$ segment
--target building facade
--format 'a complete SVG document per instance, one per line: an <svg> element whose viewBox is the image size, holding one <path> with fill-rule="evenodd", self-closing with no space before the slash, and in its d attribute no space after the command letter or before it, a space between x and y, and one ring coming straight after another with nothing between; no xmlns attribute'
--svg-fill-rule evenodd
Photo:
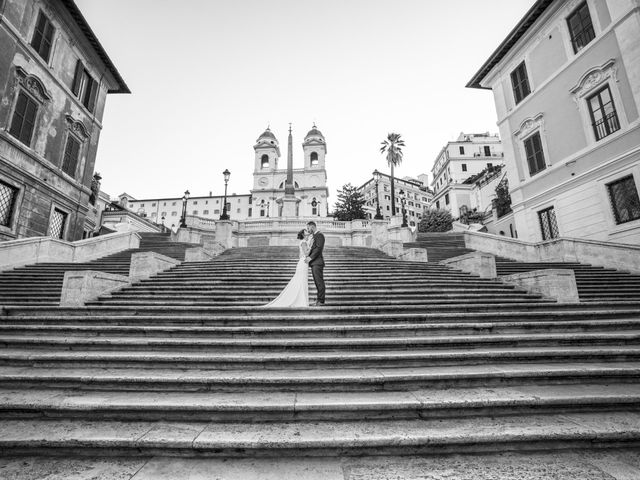
<svg viewBox="0 0 640 480"><path fill-rule="evenodd" d="M640 243L640 200L637 192L640 181L640 8L636 0L538 0L469 82L467 87L489 89L493 91L504 148L514 221L519 239L542 241L560 236L636 244Z"/></svg>
<svg viewBox="0 0 640 480"><path fill-rule="evenodd" d="M427 175L423 174L416 179L410 177L394 178L397 214L401 214L403 202L407 217L407 222L411 227L418 224L424 213L431 205L433 193L427 186ZM378 185L378 196L380 204L381 215L388 221L391 217L391 176L381 173ZM376 213L376 185L374 180L370 179L358 188L364 199L368 218L373 218Z"/></svg>
<svg viewBox="0 0 640 480"><path fill-rule="evenodd" d="M328 213L328 195L326 161L327 146L325 138L314 124L312 129L307 133L302 144L304 163L302 168L292 168L293 183L296 207L294 216L305 217L326 217ZM258 138L253 148L255 152L252 195L255 206L255 217L283 217L283 200L285 196L285 184L287 179L288 165L283 168L279 165L280 153L279 141L268 127ZM291 129L289 135L288 160L293 160Z"/></svg>
<svg viewBox="0 0 640 480"><path fill-rule="evenodd" d="M455 141L449 142L442 148L437 157L432 168L432 187L434 192L433 207L451 210L453 217L459 217L461 208L470 208L472 200L471 195L473 184L465 181L486 170L502 164L504 160L502 143L498 135L492 135L488 133L474 134L461 133Z"/></svg>
<svg viewBox="0 0 640 480"><path fill-rule="evenodd" d="M152 198L137 200L131 195L124 193L118 197L119 204L139 216L159 225L163 225L169 228L179 228L183 210L183 198L170 197L158 198ZM190 196L186 201L186 215L210 219L219 219L224 205L224 196L210 196ZM231 220L246 220L254 217L254 207L251 194L233 194L227 195L227 213Z"/></svg>
<svg viewBox="0 0 640 480"><path fill-rule="evenodd" d="M288 172L287 168L279 168L280 151L279 142L268 127L259 137L255 144L254 185L249 193L227 195L227 213L231 220L243 221L253 219L283 217L282 202L285 193L285 184ZM325 162L326 144L324 136L315 126L305 136L303 144L304 168L292 168L294 193L297 211L295 216L304 217L326 217L328 195L326 166ZM171 197L137 199L126 192L118 196L118 204L141 217L159 225L174 229L179 226L183 210L183 198ZM223 209L224 195L214 195L210 192L208 196L190 196L186 201L186 215L214 220L219 219ZM291 148L292 136L290 130L289 139L289 153L292 160L293 153Z"/></svg>
<svg viewBox="0 0 640 480"><path fill-rule="evenodd" d="M126 85L79 10L72 0L2 0L0 7L0 240L46 235L71 241L86 237L92 225L85 222L90 209L91 187L96 153L106 98L108 93L130 93Z"/></svg>

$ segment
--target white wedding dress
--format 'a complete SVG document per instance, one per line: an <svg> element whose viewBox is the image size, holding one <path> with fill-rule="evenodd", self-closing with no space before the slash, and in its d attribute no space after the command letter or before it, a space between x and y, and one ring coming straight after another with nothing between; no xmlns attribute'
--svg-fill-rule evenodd
<svg viewBox="0 0 640 480"><path fill-rule="evenodd" d="M299 244L299 258L294 275L287 285L276 299L264 306L270 308L295 307L309 307L308 294L308 265L305 261L309 247L306 240L301 240Z"/></svg>

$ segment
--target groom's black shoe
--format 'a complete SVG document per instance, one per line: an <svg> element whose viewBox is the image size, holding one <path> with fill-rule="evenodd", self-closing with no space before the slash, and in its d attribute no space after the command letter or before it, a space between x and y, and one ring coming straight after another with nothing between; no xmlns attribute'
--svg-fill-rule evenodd
<svg viewBox="0 0 640 480"><path fill-rule="evenodd" d="M313 305L314 306L323 306L326 304L323 302L316 301Z"/></svg>

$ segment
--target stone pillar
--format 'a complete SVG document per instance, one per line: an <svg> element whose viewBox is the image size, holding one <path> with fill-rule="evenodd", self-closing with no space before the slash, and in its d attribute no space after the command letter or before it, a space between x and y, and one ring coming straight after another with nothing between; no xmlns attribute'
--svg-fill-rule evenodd
<svg viewBox="0 0 640 480"><path fill-rule="evenodd" d="M482 278L496 278L497 274L495 260L495 256L487 253L479 252L474 252L440 261L439 263L455 269L480 276Z"/></svg>
<svg viewBox="0 0 640 480"><path fill-rule="evenodd" d="M569 269L542 269L532 271L509 275L499 277L503 282L519 286L530 292L540 294L548 298L554 299L561 303L580 303L574 271Z"/></svg>
<svg viewBox="0 0 640 480"><path fill-rule="evenodd" d="M97 299L98 297L119 289L130 284L130 279L125 276L96 271L84 270L82 271L67 271L64 276L60 302L60 307L74 307L83 306L86 302Z"/></svg>
<svg viewBox="0 0 640 480"><path fill-rule="evenodd" d="M384 220L371 220L370 224L372 237L371 248L380 249L385 242L389 239L388 231L387 228L388 222Z"/></svg>
<svg viewBox="0 0 640 480"><path fill-rule="evenodd" d="M220 220L216 222L215 240L219 243L226 248L233 248L233 243L232 232L233 222L226 220Z"/></svg>
<svg viewBox="0 0 640 480"><path fill-rule="evenodd" d="M134 253L131 258L129 277L132 281L139 281L150 277L161 271L167 270L181 263L179 260L154 252L142 252L138 253Z"/></svg>
<svg viewBox="0 0 640 480"><path fill-rule="evenodd" d="M297 209L298 199L294 196L285 195L282 199L282 203L283 207L282 212L282 217L297 217Z"/></svg>

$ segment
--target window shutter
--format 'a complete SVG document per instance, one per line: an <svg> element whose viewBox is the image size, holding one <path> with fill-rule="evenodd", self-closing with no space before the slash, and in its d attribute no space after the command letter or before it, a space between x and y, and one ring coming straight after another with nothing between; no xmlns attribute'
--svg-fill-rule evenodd
<svg viewBox="0 0 640 480"><path fill-rule="evenodd" d="M91 85L90 86L90 91L88 101L86 107L87 105L88 110L92 112L94 111L97 94L98 87L98 83L92 78L90 80Z"/></svg>
<svg viewBox="0 0 640 480"><path fill-rule="evenodd" d="M77 63L76 65L74 78L72 86L72 91L74 95L78 96L79 92L80 85L83 72L83 66L81 61L77 59Z"/></svg>

